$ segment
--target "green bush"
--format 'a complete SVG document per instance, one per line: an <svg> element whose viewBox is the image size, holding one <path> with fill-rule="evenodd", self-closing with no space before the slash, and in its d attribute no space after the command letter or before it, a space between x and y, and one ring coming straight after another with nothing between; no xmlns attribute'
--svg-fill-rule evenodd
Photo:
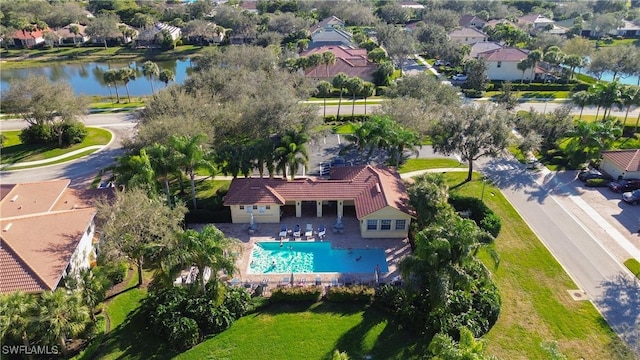
<svg viewBox="0 0 640 360"><path fill-rule="evenodd" d="M200 335L198 326L195 320L187 317L181 317L172 323L170 332L169 332L167 340L172 347L178 350L184 351L198 344L200 340Z"/></svg>
<svg viewBox="0 0 640 360"><path fill-rule="evenodd" d="M46 124L38 125L39 124L34 124L22 130L19 135L20 140L24 144L48 144L52 142L55 138L55 137L50 126Z"/></svg>
<svg viewBox="0 0 640 360"><path fill-rule="evenodd" d="M469 218L473 220L480 228L486 231L494 237L494 238L498 236L501 229L501 220L482 200L472 197L463 196L453 193L455 194L450 194L448 201L451 206L453 206L456 211L461 212L469 212Z"/></svg>
<svg viewBox="0 0 640 360"><path fill-rule="evenodd" d="M82 143L86 137L88 132L84 124L78 121L74 121L72 122L68 122L62 125L62 143L66 146L75 144Z"/></svg>
<svg viewBox="0 0 640 360"><path fill-rule="evenodd" d="M337 302L359 302L370 303L373 299L375 292L373 288L365 286L355 285L357 286L343 287L332 287L328 289L326 296L326 301Z"/></svg>
<svg viewBox="0 0 640 360"><path fill-rule="evenodd" d="M497 237L500 232L501 228L501 219L494 212L489 209L489 212L485 214L485 216L480 222L479 226L483 229L490 233L494 238Z"/></svg>
<svg viewBox="0 0 640 360"><path fill-rule="evenodd" d="M306 287L286 287L276 288L272 293L270 298L272 302L315 302L319 301L322 293L322 288L314 286L308 286Z"/></svg>
<svg viewBox="0 0 640 360"><path fill-rule="evenodd" d="M605 179L588 179L585 183L586 186L591 187L606 187L609 182L609 180Z"/></svg>
<svg viewBox="0 0 640 360"><path fill-rule="evenodd" d="M98 271L105 276L112 285L120 284L126 277L129 269L128 263L124 261L116 261L114 262L107 262L97 268L101 269Z"/></svg>
<svg viewBox="0 0 640 360"><path fill-rule="evenodd" d="M481 91L473 89L463 89L463 92L466 97L471 98L480 98L484 96L484 91Z"/></svg>
<svg viewBox="0 0 640 360"><path fill-rule="evenodd" d="M37 123L22 130L19 136L22 143L25 144L58 144L58 135L54 130L51 125L47 124L38 125ZM70 121L60 125L62 133L61 139L63 146L67 146L80 143L87 137L87 131L85 126L83 123L76 121Z"/></svg>

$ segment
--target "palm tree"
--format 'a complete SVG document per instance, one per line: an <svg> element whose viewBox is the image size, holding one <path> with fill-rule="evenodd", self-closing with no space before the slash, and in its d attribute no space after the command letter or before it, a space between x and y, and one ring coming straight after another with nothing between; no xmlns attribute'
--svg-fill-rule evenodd
<svg viewBox="0 0 640 360"><path fill-rule="evenodd" d="M94 276L93 272L89 269L81 270L80 277L82 302L90 309L89 314L92 321L96 321L95 315L93 309L104 299L106 292L106 284L98 277Z"/></svg>
<svg viewBox="0 0 640 360"><path fill-rule="evenodd" d="M78 292L67 295L66 289L59 289L55 291L49 291L42 293L39 309L39 313L42 327L43 327L44 337L48 343L59 345L66 356L67 353L66 338L79 335L86 327L90 319L89 310L82 302Z"/></svg>
<svg viewBox="0 0 640 360"><path fill-rule="evenodd" d="M529 58L525 58L518 62L517 65L517 69L521 71L522 71L521 84L523 83L524 75L525 71L530 68L531 68L532 63L530 59Z"/></svg>
<svg viewBox="0 0 640 360"><path fill-rule="evenodd" d="M189 229L182 233L175 256L172 260L176 262L174 269L180 270L187 266L195 265L198 269L197 280L200 285L202 292L205 292L206 280L204 274L206 268L209 268L211 273L209 281L219 281L218 274L222 271L231 276L236 270L235 264L239 253L242 249L239 240L226 237L224 233L213 225L207 225L199 232L193 229Z"/></svg>
<svg viewBox="0 0 640 360"><path fill-rule="evenodd" d="M599 105L600 105L604 108L604 112L603 119L607 117L607 110L609 110L609 116L612 107L620 101L621 93L621 85L617 80L612 82L599 82L594 85L594 91L597 97Z"/></svg>
<svg viewBox="0 0 640 360"><path fill-rule="evenodd" d="M116 69L109 69L103 73L103 79L105 83L109 84L113 84L115 89L117 101L115 102L120 103L119 93L118 91L117 82L119 78L118 77L118 70Z"/></svg>
<svg viewBox="0 0 640 360"><path fill-rule="evenodd" d="M412 130L404 128L398 125L389 134L390 139L388 142L388 151L391 158L391 163L397 168L404 160L404 155L405 149L410 149L413 154L417 156L418 154L418 148L421 147L421 142L418 133Z"/></svg>
<svg viewBox="0 0 640 360"><path fill-rule="evenodd" d="M76 39L77 35L79 34L80 30L79 26L76 24L71 24L69 27L69 32L73 34L74 35L73 37L74 45L76 45L77 44Z"/></svg>
<svg viewBox="0 0 640 360"><path fill-rule="evenodd" d="M300 165L306 166L309 160L309 156L308 151L305 145L309 139L306 134L290 130L281 138L279 143L274 152L275 158L279 167L282 171L283 175L286 179L286 172L288 167L292 181L294 179Z"/></svg>
<svg viewBox="0 0 640 360"><path fill-rule="evenodd" d="M262 138L252 143L251 148L252 157L255 159L255 167L259 172L261 179L264 174L264 168L266 167L270 178L272 177L275 169L274 162L274 156L275 144L271 138L267 137L268 138Z"/></svg>
<svg viewBox="0 0 640 360"><path fill-rule="evenodd" d="M136 76L135 70L131 68L127 67L124 67L117 70L117 78L124 83L126 89L128 100L128 102L131 102L130 97L128 86L128 82L132 80L135 80Z"/></svg>
<svg viewBox="0 0 640 360"><path fill-rule="evenodd" d="M155 181L156 175L152 166L150 158L145 149L141 149L139 154L129 154L116 158L116 164L113 169L117 185L123 185L128 188L133 188L135 187L147 189L149 191L156 191Z"/></svg>
<svg viewBox="0 0 640 360"><path fill-rule="evenodd" d="M322 97L323 99L323 118L326 118L326 101L327 97L331 95L333 89L331 83L330 83L326 81L320 81L317 85L316 87L317 91L317 96Z"/></svg>
<svg viewBox="0 0 640 360"><path fill-rule="evenodd" d="M621 109L626 107L625 117L623 123L625 126L628 117L628 113L629 113L632 106L640 106L640 87L636 86L627 85L627 86L622 87L621 91L620 100L618 104Z"/></svg>
<svg viewBox="0 0 640 360"><path fill-rule="evenodd" d="M3 295L0 299L0 339L4 339L5 335L9 335L17 339L21 339L24 345L28 347L30 343L29 338L29 330L34 323L35 315L37 308L35 298L30 294L26 294L20 291L16 291Z"/></svg>
<svg viewBox="0 0 640 360"><path fill-rule="evenodd" d="M327 78L329 78L328 66L330 65L334 65L336 63L336 59L335 54L334 54L330 51L326 51L322 53L322 62L325 66L326 79Z"/></svg>
<svg viewBox="0 0 640 360"><path fill-rule="evenodd" d="M531 70L532 68L531 74L531 78L529 82L533 81L535 69L537 65L543 58L543 54L542 50L538 49L530 52L527 56L527 57L531 63Z"/></svg>
<svg viewBox="0 0 640 360"><path fill-rule="evenodd" d="M152 93L155 92L153 84L153 79L154 77L158 77L160 72L159 68L157 64L151 61L147 61L143 63L143 73L145 77L147 77L151 85Z"/></svg>
<svg viewBox="0 0 640 360"><path fill-rule="evenodd" d="M587 91L583 90L572 94L571 97L572 102L576 105L580 107L581 111L580 112L579 119L580 121L583 113L583 111L584 107L591 104L592 100L592 94Z"/></svg>
<svg viewBox="0 0 640 360"><path fill-rule="evenodd" d="M172 136L170 142L173 149L176 153L177 164L189 175L191 186L191 193L194 209L197 209L197 202L195 192L195 171L199 168L203 168L213 173L214 171L214 166L211 161L208 160L208 152L205 148L203 143L206 139L204 133L189 137L185 136Z"/></svg>
<svg viewBox="0 0 640 360"><path fill-rule="evenodd" d="M364 110L365 116L367 113L367 98L374 95L375 93L375 84L368 82L364 81L363 84L362 89L360 94L364 99Z"/></svg>
<svg viewBox="0 0 640 360"><path fill-rule="evenodd" d="M332 83L333 87L339 89L340 93L339 106L337 112L336 119L339 120L341 104L344 89L345 89L347 81L349 79L347 75L343 73L339 73L333 78Z"/></svg>
<svg viewBox="0 0 640 360"><path fill-rule="evenodd" d="M159 80L165 83L165 87L167 87L169 82L175 80L175 75L172 70L166 69L164 69L160 71L159 76Z"/></svg>
<svg viewBox="0 0 640 360"><path fill-rule="evenodd" d="M314 69L314 78L318 79L317 78L317 75L318 67L322 64L323 58L322 54L316 53L310 55L307 59L308 59L308 63L310 68L313 67Z"/></svg>
<svg viewBox="0 0 640 360"><path fill-rule="evenodd" d="M569 67L569 80L572 80L574 73L576 67L581 67L584 63L584 58L579 55L573 54L571 54L564 57L564 64Z"/></svg>
<svg viewBox="0 0 640 360"><path fill-rule="evenodd" d="M170 147L159 143L155 143L145 149L149 155L150 165L156 175L163 184L164 190L167 197L167 204L171 205L171 194L169 184L169 175L174 174L179 171L176 161L175 155Z"/></svg>
<svg viewBox="0 0 640 360"><path fill-rule="evenodd" d="M355 102L356 97L362 90L363 86L363 82L360 78L356 77L352 77L347 80L346 85L347 90L352 96L352 113L351 118L353 119L354 114Z"/></svg>

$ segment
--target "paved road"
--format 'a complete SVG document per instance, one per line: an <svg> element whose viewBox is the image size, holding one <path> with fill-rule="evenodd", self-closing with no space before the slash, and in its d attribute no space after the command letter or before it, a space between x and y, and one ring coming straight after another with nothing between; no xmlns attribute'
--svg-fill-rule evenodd
<svg viewBox="0 0 640 360"><path fill-rule="evenodd" d="M591 300L614 330L623 337L626 342L631 345L640 357L640 284L607 250L600 239L595 236L563 206L563 189L550 187L537 182L535 174L525 169L523 165L514 160L502 159L494 159L480 164L482 172L489 176L559 262L587 297ZM640 258L640 253L630 255L636 258Z"/></svg>

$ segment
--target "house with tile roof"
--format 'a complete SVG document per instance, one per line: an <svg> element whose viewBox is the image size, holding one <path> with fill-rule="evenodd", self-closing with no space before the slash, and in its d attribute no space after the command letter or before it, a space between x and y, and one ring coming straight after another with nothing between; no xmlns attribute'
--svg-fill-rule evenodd
<svg viewBox="0 0 640 360"><path fill-rule="evenodd" d="M466 27L464 28L456 29L452 31L448 34L449 39L453 42L463 43L466 44L471 45L478 42L486 42L488 39L488 35L483 32L471 27Z"/></svg>
<svg viewBox="0 0 640 360"><path fill-rule="evenodd" d="M354 213L360 224L360 233L363 238L403 238L407 237L412 214L408 204L409 199L404 184L396 171L388 168L367 165L365 166L332 167L329 179L319 178L310 178L291 180L280 178L239 178L233 179L223 205L230 207L233 223L249 223L252 217L257 223L280 223L284 209L295 210L295 217L310 216L322 217L327 216L341 218L347 213Z"/></svg>
<svg viewBox="0 0 640 360"><path fill-rule="evenodd" d="M626 149L622 150L618 150L602 151L602 160L599 168L615 179L640 178L640 149Z"/></svg>
<svg viewBox="0 0 640 360"><path fill-rule="evenodd" d="M56 33L58 35L60 44L71 45L82 44L89 41L90 37L85 33L86 27L85 25L71 23L57 30ZM74 26L78 29L77 33L73 33L71 30Z"/></svg>
<svg viewBox="0 0 640 360"><path fill-rule="evenodd" d="M548 18L543 15L537 14L529 14L518 18L517 22L519 26L525 29L531 33L535 33L543 30L549 25L553 26L555 23L554 21Z"/></svg>
<svg viewBox="0 0 640 360"><path fill-rule="evenodd" d="M156 23L141 30L138 35L136 41L136 46L143 47L149 47L160 46L159 41L157 35L164 31L166 31L174 42L181 37L182 33L180 28L165 23L157 22Z"/></svg>
<svg viewBox="0 0 640 360"><path fill-rule="evenodd" d="M109 196L113 189L103 189L83 190L69 188L70 180L55 180L50 181L14 184L3 184L0 193L0 259L0 294L20 291L33 293L57 289L66 275L78 274L80 270L90 267L97 257L94 245L96 207L92 205L95 198L102 195Z"/></svg>
<svg viewBox="0 0 640 360"><path fill-rule="evenodd" d="M503 48L503 46L495 42L487 41L485 42L478 42L471 45L470 53L464 57L467 59L473 59L477 58L480 53L486 52Z"/></svg>
<svg viewBox="0 0 640 360"><path fill-rule="evenodd" d="M330 45L338 46L339 45L352 47L356 45L353 42L353 35L349 32L345 30L334 28L324 28L318 30L311 34L311 40L308 45L308 49Z"/></svg>
<svg viewBox="0 0 640 360"><path fill-rule="evenodd" d="M8 37L12 40L14 47L28 48L32 48L44 43L44 33L41 29L37 29L33 31L18 30L9 36ZM11 45L11 42L8 44Z"/></svg>
<svg viewBox="0 0 640 360"><path fill-rule="evenodd" d="M464 27L472 27L480 30L484 28L486 24L486 21L474 15L468 14L466 14L461 17L459 21L459 26Z"/></svg>
<svg viewBox="0 0 640 360"><path fill-rule="evenodd" d="M313 34L314 32L319 31L325 29L337 28L338 29L344 29L345 23L344 21L335 16L330 16L315 24L309 28L309 33Z"/></svg>
<svg viewBox="0 0 640 360"><path fill-rule="evenodd" d="M527 58L528 53L520 49L506 47L479 53L476 57L485 59L487 66L487 77L491 80L514 81L520 81L523 77L522 71L517 68L517 64L522 60ZM524 80L528 80L531 76L531 71L529 70L524 72ZM544 74L544 70L538 67L537 66L534 74Z"/></svg>
<svg viewBox="0 0 640 360"><path fill-rule="evenodd" d="M366 49L356 48L341 46L328 45L307 50L301 53L299 56L306 57L316 53L321 54L327 51L333 53L336 59L335 64L331 64L327 66L323 64L305 70L305 77L316 79L328 80L329 81L339 73L344 73L351 77L358 77L366 81L371 81L378 65L369 61L367 57L367 53Z"/></svg>

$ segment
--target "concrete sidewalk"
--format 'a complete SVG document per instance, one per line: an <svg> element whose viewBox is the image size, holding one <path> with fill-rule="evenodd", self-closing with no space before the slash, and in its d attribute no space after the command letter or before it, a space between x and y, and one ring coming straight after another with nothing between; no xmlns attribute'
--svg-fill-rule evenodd
<svg viewBox="0 0 640 360"><path fill-rule="evenodd" d="M45 165L51 163L55 163L66 158L69 158L81 153L92 150L98 151L107 146L108 145L94 145L75 150L65 154L58 156L50 158L39 160L9 164L2 166L3 169L14 167L18 167L19 168L24 167L28 167L40 165Z"/></svg>

